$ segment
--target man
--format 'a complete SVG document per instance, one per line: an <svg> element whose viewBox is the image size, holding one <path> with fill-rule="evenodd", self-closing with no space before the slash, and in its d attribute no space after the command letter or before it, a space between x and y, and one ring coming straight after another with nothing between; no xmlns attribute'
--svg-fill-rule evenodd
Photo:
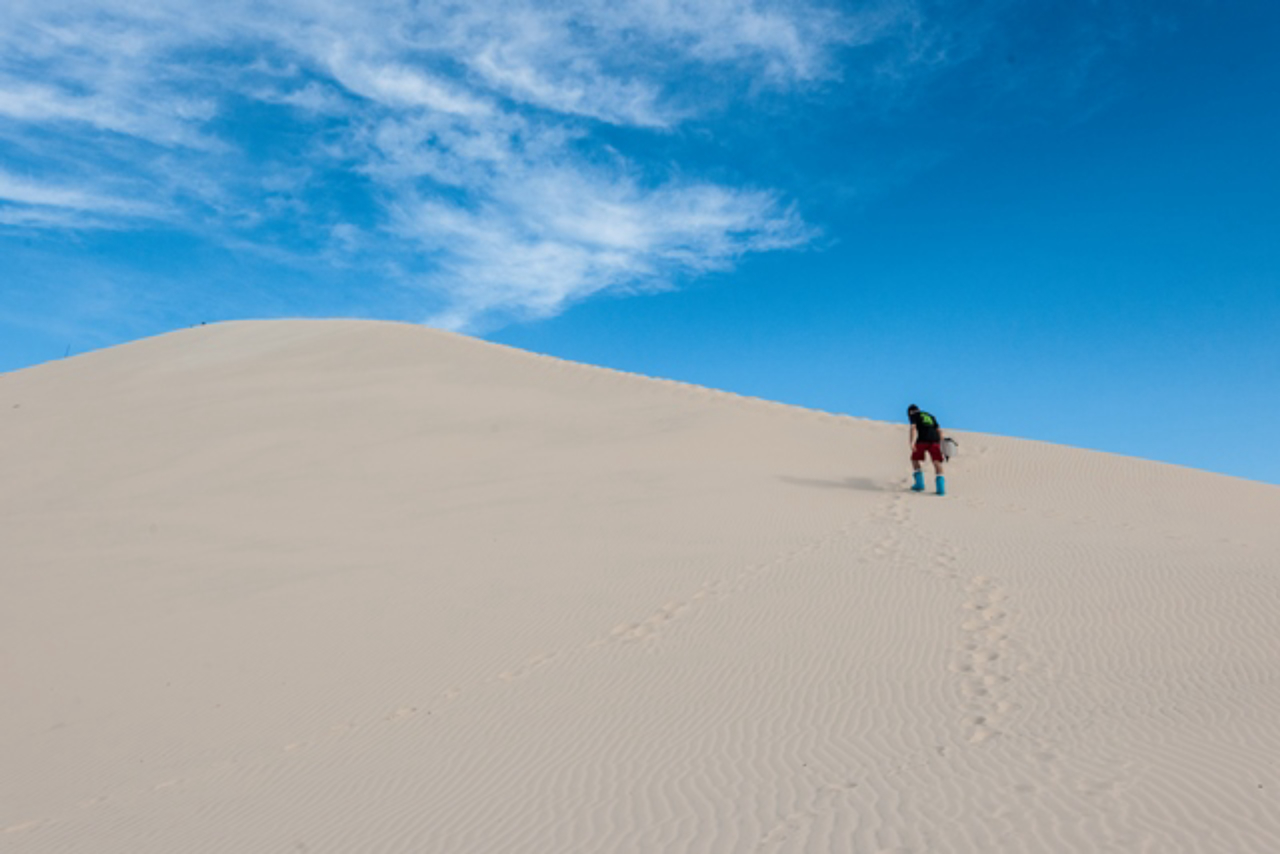
<svg viewBox="0 0 1280 854"><path fill-rule="evenodd" d="M944 438L939 424L931 414L922 411L912 403L907 411L910 424L909 439L914 476L913 491L925 491L924 476L921 470L921 463L927 453L931 459L935 472L936 491L938 495L945 495L945 480L943 472L943 450L942 445Z"/></svg>

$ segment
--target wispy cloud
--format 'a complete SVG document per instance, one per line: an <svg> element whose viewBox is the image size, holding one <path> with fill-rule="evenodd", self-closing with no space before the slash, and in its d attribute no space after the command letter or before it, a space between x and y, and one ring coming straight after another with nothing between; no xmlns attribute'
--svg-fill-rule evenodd
<svg viewBox="0 0 1280 854"><path fill-rule="evenodd" d="M147 201L74 186L57 185L29 179L0 170L0 223L12 226L79 228L124 227L127 221L160 218L168 212L163 206Z"/></svg>
<svg viewBox="0 0 1280 854"><path fill-rule="evenodd" d="M376 248L386 256L419 259L411 283L447 307L433 321L462 328L496 318L544 317L597 292L667 288L687 277L730 267L743 254L804 245L815 232L777 191L691 177L672 163L599 141L599 129L613 127L661 136L715 106L765 89L782 93L837 75L839 49L876 39L906 13L891 3L857 15L805 0L570 0L566 2L414 3L407 0L197 4L188 0L156 0L150 3L12 0L0 31L0 159L0 223L26 228L130 227L149 217L232 242L260 241L328 263Z"/></svg>
<svg viewBox="0 0 1280 854"><path fill-rule="evenodd" d="M406 207L400 224L404 232L442 253L441 280L455 296L454 305L434 321L452 327L497 312L529 319L554 314L562 306L608 289L649 290L667 288L684 276L725 269L745 253L798 246L812 236L795 211L783 208L771 194L728 189L704 184L683 186L672 184L645 191L624 176L544 172L496 188L493 199L471 211L424 200Z"/></svg>

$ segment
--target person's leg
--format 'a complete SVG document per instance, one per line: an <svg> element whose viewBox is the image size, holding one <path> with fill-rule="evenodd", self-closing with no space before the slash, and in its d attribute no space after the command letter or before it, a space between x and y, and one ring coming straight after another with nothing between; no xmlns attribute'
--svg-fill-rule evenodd
<svg viewBox="0 0 1280 854"><path fill-rule="evenodd" d="M913 471L913 484L911 488L914 491L924 491L925 488L921 463L924 455L922 447L918 445L913 449L911 456L911 460Z"/></svg>
<svg viewBox="0 0 1280 854"><path fill-rule="evenodd" d="M945 479L944 475L942 454L940 446L935 445L930 447L930 457L935 473L935 484L937 495L945 495Z"/></svg>

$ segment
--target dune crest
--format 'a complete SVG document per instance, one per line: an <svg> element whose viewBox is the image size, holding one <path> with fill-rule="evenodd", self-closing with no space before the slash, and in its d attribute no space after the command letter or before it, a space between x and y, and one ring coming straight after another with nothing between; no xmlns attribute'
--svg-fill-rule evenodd
<svg viewBox="0 0 1280 854"><path fill-rule="evenodd" d="M370 322L239 322L196 328L0 377L0 675L0 849L9 852L803 852L1280 851L1280 622L1280 490L1263 484L1040 443L964 433L945 498L907 493L906 429L559 361L420 327Z"/></svg>

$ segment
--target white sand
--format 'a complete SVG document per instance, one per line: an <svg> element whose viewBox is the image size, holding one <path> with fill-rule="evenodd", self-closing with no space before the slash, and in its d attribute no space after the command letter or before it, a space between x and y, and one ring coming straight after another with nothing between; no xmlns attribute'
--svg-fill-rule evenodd
<svg viewBox="0 0 1280 854"><path fill-rule="evenodd" d="M1280 488L1184 469L1032 442L963 434L947 498L907 493L906 427L844 418L571 364L420 328L378 323L301 322L206 326L0 377L0 850L7 852L824 852L1280 852Z"/></svg>

